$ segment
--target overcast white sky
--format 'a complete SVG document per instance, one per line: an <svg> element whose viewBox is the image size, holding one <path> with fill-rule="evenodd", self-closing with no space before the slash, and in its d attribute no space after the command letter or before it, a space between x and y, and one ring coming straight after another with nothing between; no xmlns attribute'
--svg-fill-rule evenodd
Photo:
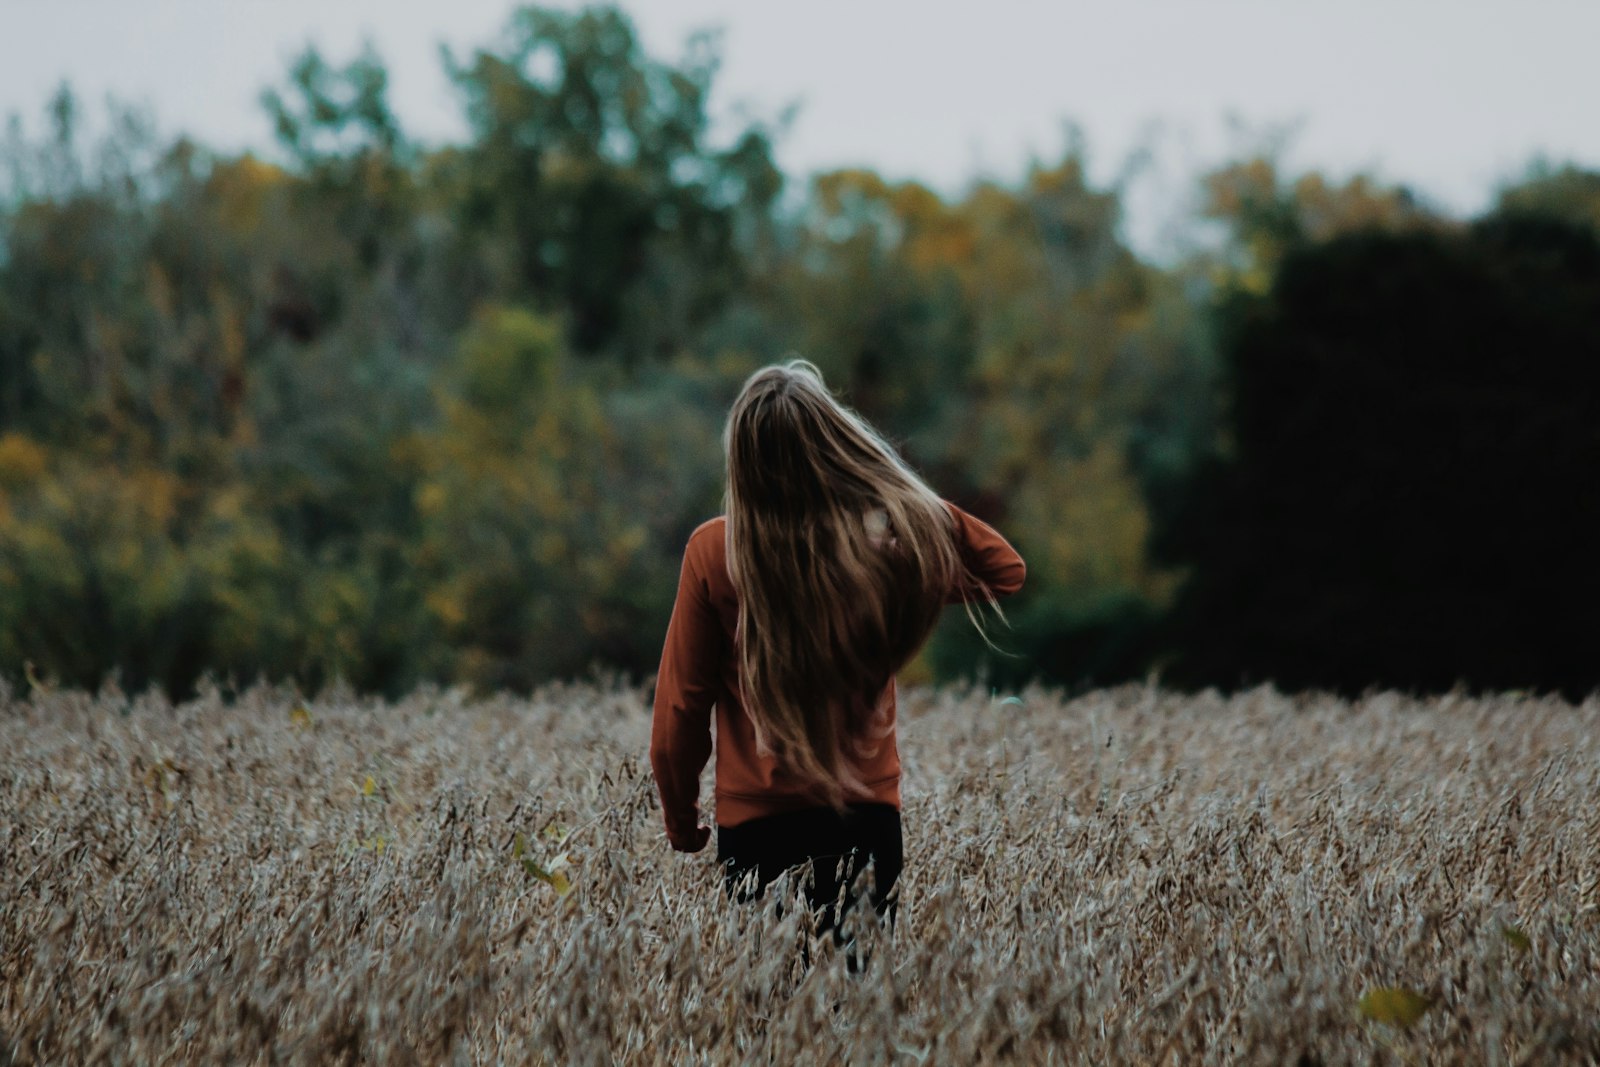
<svg viewBox="0 0 1600 1067"><path fill-rule="evenodd" d="M689 30L719 24L725 31L713 111L726 116L741 100L765 116L798 99L802 107L778 157L791 178L840 165L868 165L892 178L915 177L949 194L978 174L1014 181L1032 155L1054 161L1062 151L1064 119L1082 125L1095 181L1109 182L1137 142L1151 137L1157 165L1132 188L1127 233L1137 248L1155 253L1186 209L1194 172L1248 144L1228 121L1235 115L1248 131L1293 124L1286 161L1342 178L1363 169L1386 181L1404 181L1447 209L1466 215L1487 206L1496 184L1519 174L1536 153L1600 167L1600 0L982 0L638 0L624 4L653 54L676 60ZM439 140L460 133L459 109L441 71L438 42L462 49L493 40L513 5L505 0L0 0L0 112L18 112L37 130L43 101L66 78L95 108L106 93L150 105L163 132L185 131L215 148L267 147L271 133L256 98L309 40L335 60L346 60L369 37L389 64L395 108L412 134Z"/></svg>

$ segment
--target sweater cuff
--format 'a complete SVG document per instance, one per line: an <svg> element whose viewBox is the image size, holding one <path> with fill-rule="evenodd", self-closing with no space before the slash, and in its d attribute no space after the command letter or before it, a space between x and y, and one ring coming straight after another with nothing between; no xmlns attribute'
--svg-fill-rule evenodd
<svg viewBox="0 0 1600 1067"><path fill-rule="evenodd" d="M686 846L695 843L699 821L699 812L697 806L692 808L686 813L669 813L664 810L664 823L669 842L676 847Z"/></svg>

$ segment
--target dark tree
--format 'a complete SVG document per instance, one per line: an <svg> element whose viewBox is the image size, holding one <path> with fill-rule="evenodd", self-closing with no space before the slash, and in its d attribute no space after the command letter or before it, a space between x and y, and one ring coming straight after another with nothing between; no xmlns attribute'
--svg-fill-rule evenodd
<svg viewBox="0 0 1600 1067"><path fill-rule="evenodd" d="M1456 232L1350 235L1291 253L1265 297L1236 296L1218 310L1231 396L1228 450L1200 464L1178 509L1160 523L1152 547L1164 560L1193 568L1167 621L1168 680L1185 685L1273 682L1284 688L1323 687L1350 692L1377 685L1419 690L1529 688L1580 696L1600 684L1600 555L1600 241L1593 230L1535 214L1500 213Z"/></svg>

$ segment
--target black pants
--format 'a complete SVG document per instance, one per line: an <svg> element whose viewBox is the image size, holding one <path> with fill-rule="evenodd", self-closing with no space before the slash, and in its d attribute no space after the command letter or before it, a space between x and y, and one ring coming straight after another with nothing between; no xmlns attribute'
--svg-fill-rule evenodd
<svg viewBox="0 0 1600 1067"><path fill-rule="evenodd" d="M872 862L874 871L871 898L875 911L893 921L897 897L891 894L901 873L903 857L900 812L892 805L880 803L850 804L842 814L829 807L810 808L753 819L734 827L717 827L718 860L724 868L726 893L735 900L753 900L784 872L811 862L812 876L805 885L808 904L818 915L818 932L832 931L836 943L840 941L838 926L855 902L855 893L840 894Z"/></svg>

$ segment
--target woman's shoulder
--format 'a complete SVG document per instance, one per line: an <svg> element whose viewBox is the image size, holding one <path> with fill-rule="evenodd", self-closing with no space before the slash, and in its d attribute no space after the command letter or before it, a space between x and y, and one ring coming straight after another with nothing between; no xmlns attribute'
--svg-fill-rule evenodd
<svg viewBox="0 0 1600 1067"><path fill-rule="evenodd" d="M694 529L689 538L689 546L703 545L712 542L723 543L725 537L726 519L725 515L718 515L703 522Z"/></svg>
<svg viewBox="0 0 1600 1067"><path fill-rule="evenodd" d="M725 543L726 519L722 514L703 522L694 529L688 540L686 551L698 561L703 562L713 573L725 565L726 548Z"/></svg>
<svg viewBox="0 0 1600 1067"><path fill-rule="evenodd" d="M726 531L726 516L719 515L700 524L690 535L685 552L686 557L693 569L706 584L706 589L713 599L732 595L731 579L727 571L725 535Z"/></svg>

